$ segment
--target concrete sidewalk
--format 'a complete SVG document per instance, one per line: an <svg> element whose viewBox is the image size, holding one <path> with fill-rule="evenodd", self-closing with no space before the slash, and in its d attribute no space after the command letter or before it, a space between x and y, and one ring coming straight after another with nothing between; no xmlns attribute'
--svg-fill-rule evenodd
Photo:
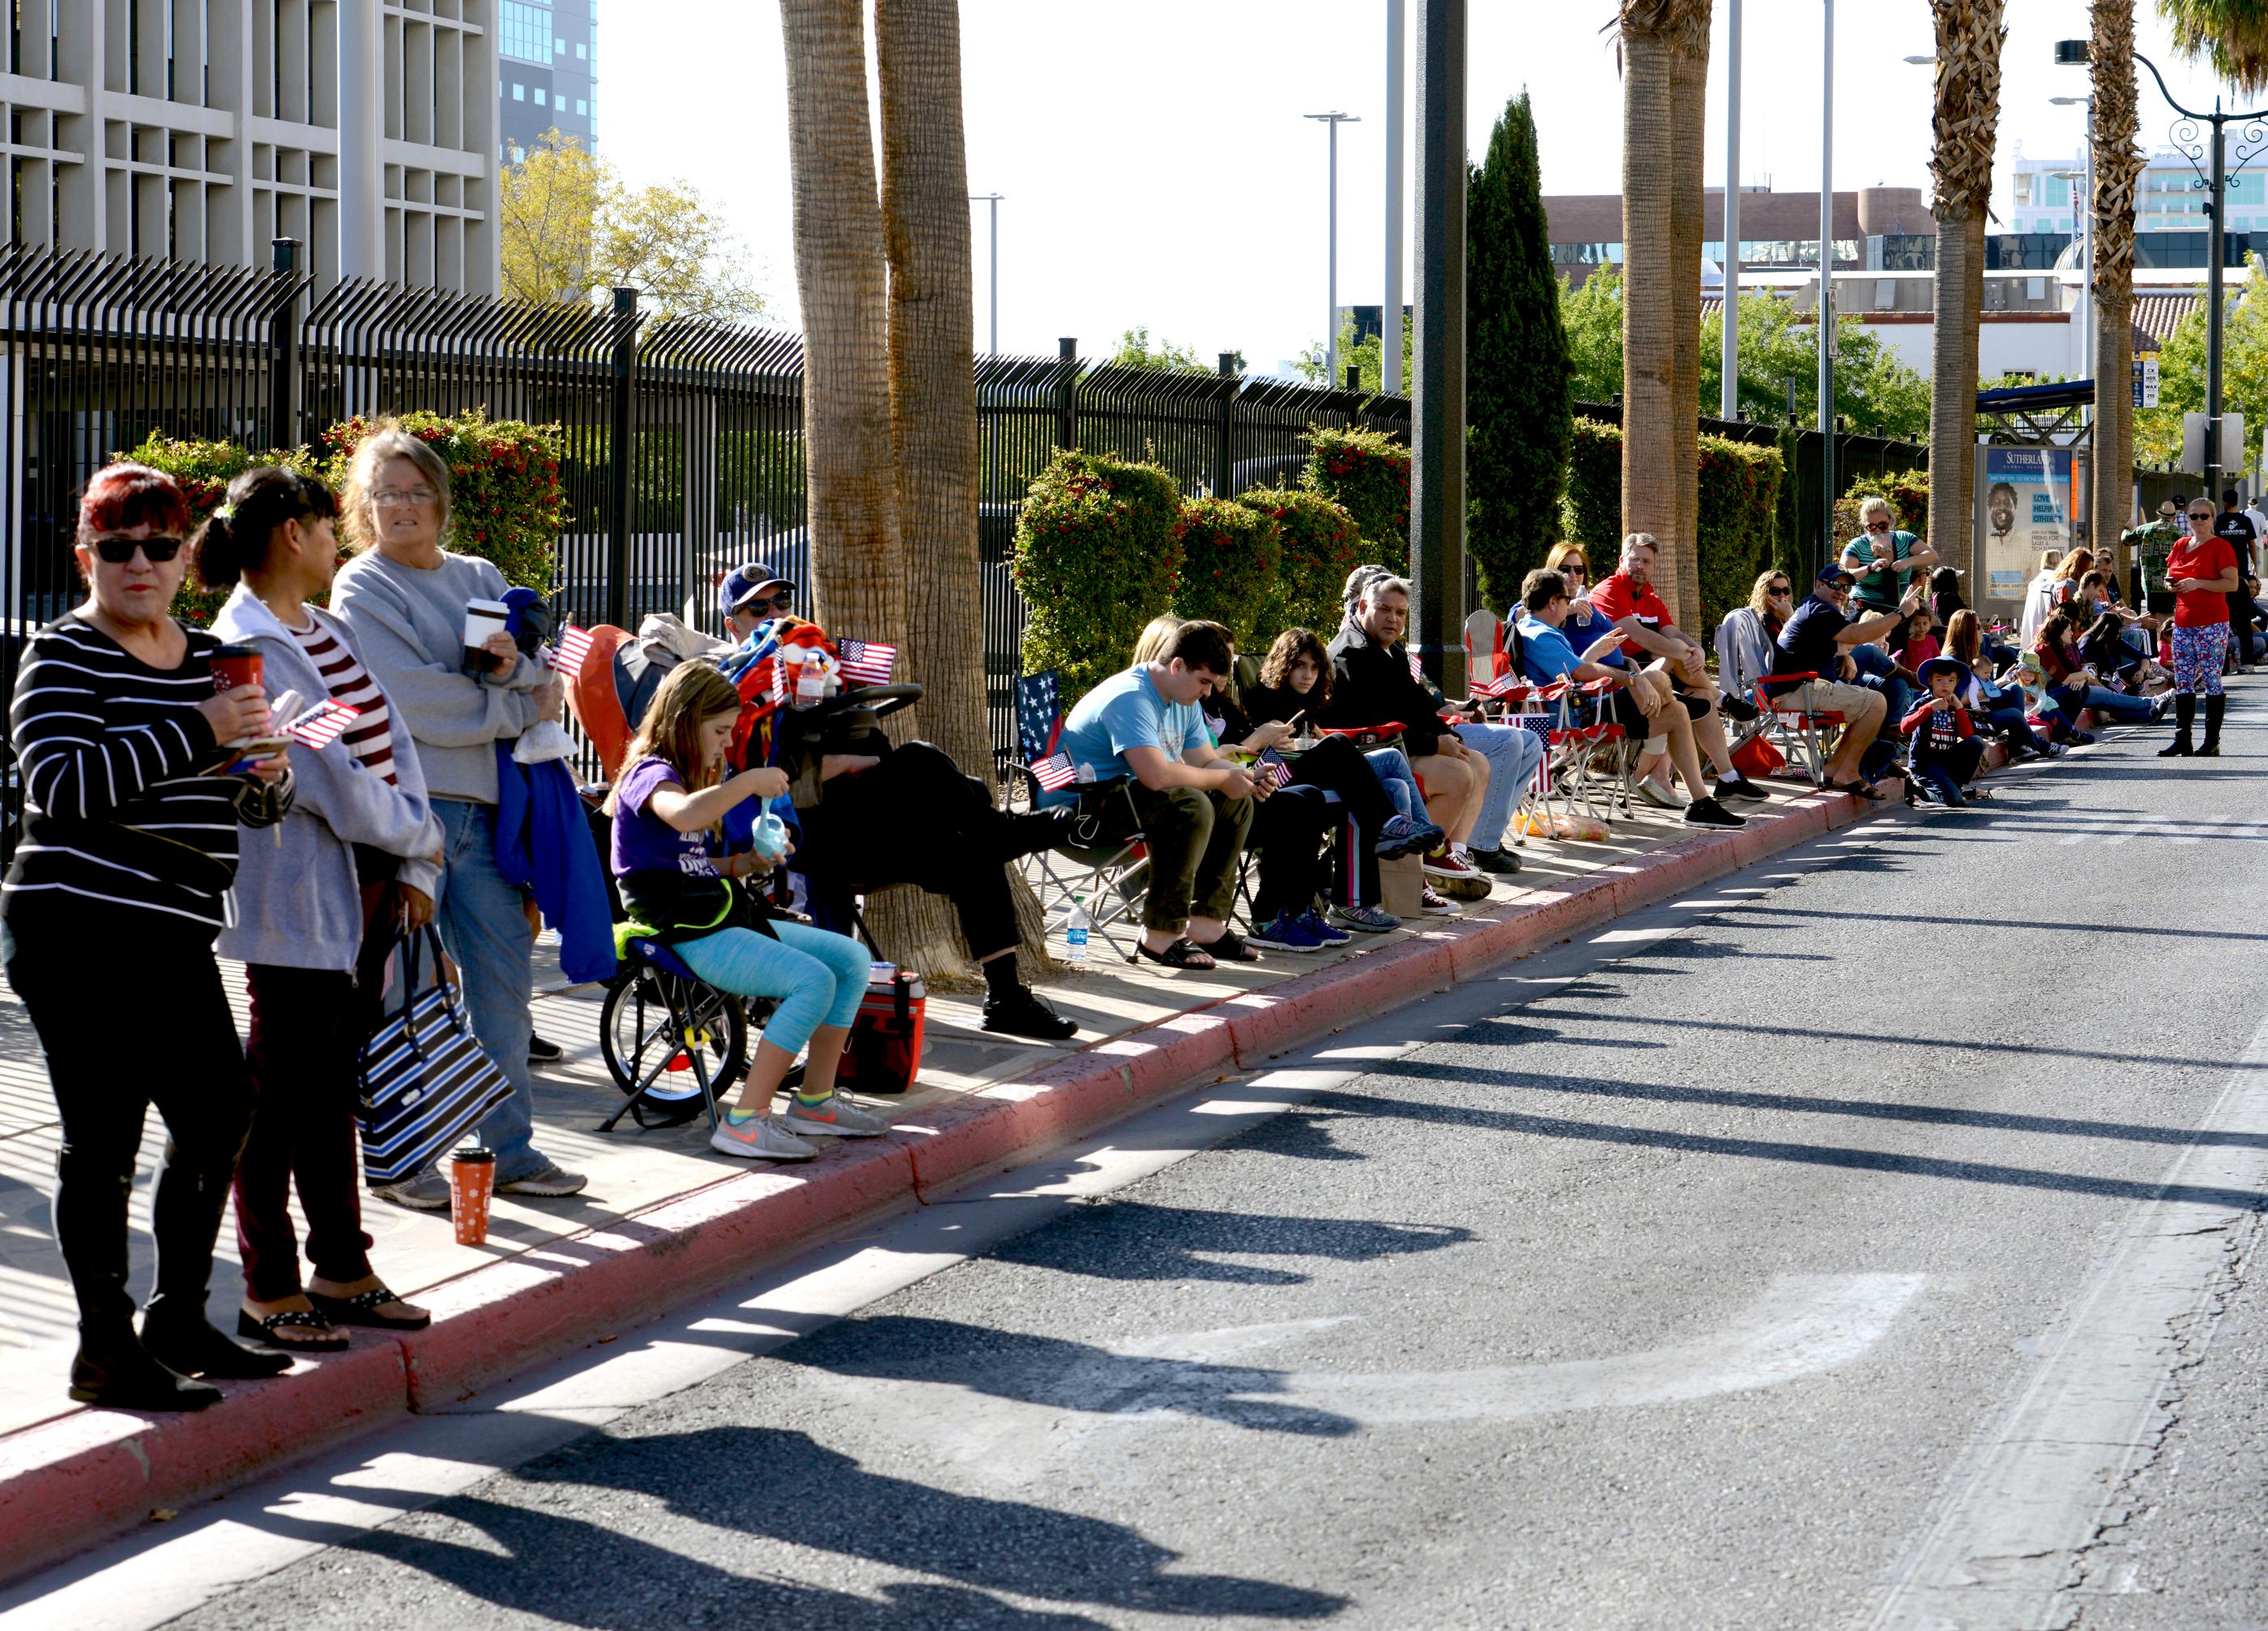
<svg viewBox="0 0 2268 1631"><path fill-rule="evenodd" d="M62 1391L73 1340L70 1295L51 1239L47 1194L57 1135L38 1052L20 1007L0 989L0 1578L26 1572L132 1524L394 1414L438 1406L564 1349L595 1341L859 1218L1032 1157L1188 1086L1254 1066L1272 1052L1388 1007L1803 841L1866 814L1855 800L1782 783L1739 833L1690 831L1659 811L1617 822L1608 843L1528 843L1524 872L1454 918L1433 918L1331 951L1189 975L1121 963L1100 946L1085 970L1064 970L1043 989L1083 1030L1072 1045L1051 1046L986 1036L973 1000L932 995L921 1089L902 1099L868 1101L893 1118L895 1137L843 1143L797 1167L755 1166L710 1151L706 1120L652 1133L626 1119L607 1136L593 1131L622 1101L597 1054L599 989L560 988L548 949L539 973L538 1028L569 1056L537 1076L540 1147L593 1182L568 1202L498 1201L486 1246L458 1247L444 1214L412 1214L374 1201L364 1208L375 1265L396 1290L434 1309L434 1327L404 1337L357 1331L350 1351L307 1360L277 1382L230 1384L222 1405L193 1416L147 1417L73 1406ZM133 1203L137 1285L147 1279L148 1173L162 1135L151 1117ZM226 1228L210 1307L226 1328L242 1289Z"/></svg>

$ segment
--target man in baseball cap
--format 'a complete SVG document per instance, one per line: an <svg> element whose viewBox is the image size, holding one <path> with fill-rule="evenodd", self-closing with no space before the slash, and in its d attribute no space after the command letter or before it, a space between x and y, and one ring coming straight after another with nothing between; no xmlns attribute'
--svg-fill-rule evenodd
<svg viewBox="0 0 2268 1631"><path fill-rule="evenodd" d="M763 623L788 612L797 585L779 576L769 564L752 562L739 566L727 572L718 585L718 609L733 639L740 640Z"/></svg>

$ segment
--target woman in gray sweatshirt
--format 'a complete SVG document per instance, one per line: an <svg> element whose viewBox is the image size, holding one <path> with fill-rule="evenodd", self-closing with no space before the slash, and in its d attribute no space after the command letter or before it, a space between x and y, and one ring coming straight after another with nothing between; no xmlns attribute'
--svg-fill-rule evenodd
<svg viewBox="0 0 2268 1631"><path fill-rule="evenodd" d="M301 471L267 466L240 474L195 541L195 568L208 587L234 589L211 629L220 640L254 646L262 656L261 688L271 700L296 692L303 710L328 700L357 711L343 730L321 746L294 742L298 799L284 820L244 844L236 880L234 919L217 948L244 962L252 1024L246 1052L256 1106L232 1184L247 1295L237 1329L288 1351L344 1348L333 1323L420 1329L430 1317L397 1298L372 1268L360 1217L360 1170L356 1149L358 1051L372 1025L394 920L430 921L441 840L415 752L395 743L392 699L371 675L346 624L308 603L328 591L337 566L336 501L321 482ZM295 1185L306 1216L312 1277L303 1284L287 1198ZM375 942L377 965L357 988L365 941Z"/></svg>
<svg viewBox="0 0 2268 1631"><path fill-rule="evenodd" d="M349 542L360 551L336 574L333 608L357 636L369 668L392 697L401 734L414 744L441 830L441 872L434 893L436 919L445 946L460 968L474 1032L513 1087L512 1096L482 1125L482 1141L495 1151L497 1192L556 1198L579 1192L586 1178L563 1170L534 1147L530 1050L534 920L526 897L501 875L496 860L497 744L563 712L563 685L500 633L476 649L464 646L468 602L500 600L507 586L491 562L444 550L451 499L448 465L431 446L387 422L361 441L351 461L342 514ZM449 1205L446 1181L431 1170L376 1192L399 1204L436 1211Z"/></svg>

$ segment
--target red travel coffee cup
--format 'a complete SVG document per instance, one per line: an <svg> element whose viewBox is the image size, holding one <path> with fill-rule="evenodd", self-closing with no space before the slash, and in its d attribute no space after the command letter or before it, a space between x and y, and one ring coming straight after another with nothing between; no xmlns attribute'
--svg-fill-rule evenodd
<svg viewBox="0 0 2268 1631"><path fill-rule="evenodd" d="M241 643L220 645L214 649L209 660L216 692L225 692L241 686L261 687L262 680L263 658L256 646Z"/></svg>
<svg viewBox="0 0 2268 1631"><path fill-rule="evenodd" d="M449 1179L452 1218L457 1244L477 1246L486 1242L490 1201L493 1194L495 1158L492 1149L467 1146L453 1152L450 1160Z"/></svg>

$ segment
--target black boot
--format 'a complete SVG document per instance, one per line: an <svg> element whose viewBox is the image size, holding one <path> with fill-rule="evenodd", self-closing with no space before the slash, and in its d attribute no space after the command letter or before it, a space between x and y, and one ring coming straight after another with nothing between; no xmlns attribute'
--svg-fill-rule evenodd
<svg viewBox="0 0 2268 1631"><path fill-rule="evenodd" d="M2159 752L2158 756L2191 756L2195 751L2192 736L2196 711L2196 698L2194 693L2183 692L2176 694L2175 707L2177 728L2175 741Z"/></svg>
<svg viewBox="0 0 2268 1631"><path fill-rule="evenodd" d="M137 1340L130 1323L121 1323L117 1328L96 1332L82 1324L80 1345L71 1365L69 1395L74 1401L109 1408L144 1411L188 1411L202 1409L221 1399L220 1390L183 1376L151 1356Z"/></svg>
<svg viewBox="0 0 2268 1631"><path fill-rule="evenodd" d="M211 1325L200 1310L185 1317L165 1313L154 1306L144 1320L141 1346L150 1357L175 1373L220 1379L265 1379L284 1374L293 1363L291 1354L247 1347Z"/></svg>
<svg viewBox="0 0 2268 1631"><path fill-rule="evenodd" d="M2207 695L2205 701L2205 734L2198 750L2198 756L2219 756L2220 734L2226 706L2226 694Z"/></svg>

